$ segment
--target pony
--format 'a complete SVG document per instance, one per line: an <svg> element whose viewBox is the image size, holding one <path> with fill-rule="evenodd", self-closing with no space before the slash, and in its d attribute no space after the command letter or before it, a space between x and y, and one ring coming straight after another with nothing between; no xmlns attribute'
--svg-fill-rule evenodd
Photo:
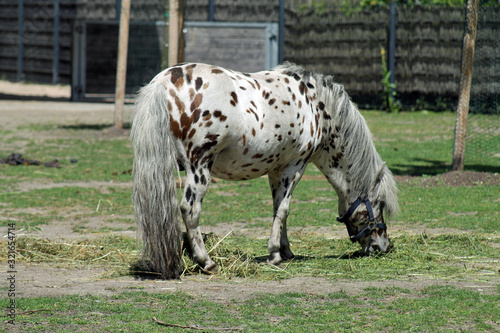
<svg viewBox="0 0 500 333"><path fill-rule="evenodd" d="M157 272L167 279L178 278L182 272L180 214L184 222L194 259L204 271L213 272L218 269L207 253L199 226L202 202L213 176L228 180L243 181L267 175L273 199L273 222L268 244L269 264L276 265L293 258L287 234L287 220L292 193L310 162L316 164L338 195L339 221L345 224L351 240L360 244L364 253L386 252L389 244L384 216L391 216L398 211L397 188L392 174L377 152L370 132L364 119L341 85L334 83L333 77L312 72L289 62L270 70L253 73L243 73L216 66L198 63L185 63L166 69L155 76L149 84L140 89L132 121L131 136L134 154L132 199L135 207L136 225L142 237L142 254L140 261L150 271ZM180 169L186 172L183 194L180 204L177 196L176 179Z"/></svg>

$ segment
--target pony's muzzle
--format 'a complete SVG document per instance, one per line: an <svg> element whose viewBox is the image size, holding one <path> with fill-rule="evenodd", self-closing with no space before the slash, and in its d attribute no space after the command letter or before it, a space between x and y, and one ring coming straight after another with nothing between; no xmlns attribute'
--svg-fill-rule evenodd
<svg viewBox="0 0 500 333"><path fill-rule="evenodd" d="M386 253L389 247L389 240L385 229L376 228L372 231L370 235L367 235L364 239L360 240L362 247L364 253L368 255L378 253L376 252Z"/></svg>

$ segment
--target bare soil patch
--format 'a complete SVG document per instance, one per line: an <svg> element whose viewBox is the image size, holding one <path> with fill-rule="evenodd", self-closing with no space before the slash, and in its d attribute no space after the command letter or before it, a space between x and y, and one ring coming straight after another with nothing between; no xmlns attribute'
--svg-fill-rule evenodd
<svg viewBox="0 0 500 333"><path fill-rule="evenodd" d="M403 176L395 176L397 182L402 183L406 182L425 187L448 186L456 187L463 186L474 186L485 185L492 186L500 184L500 173L492 173L469 171L451 171L449 172L431 177Z"/></svg>
<svg viewBox="0 0 500 333"><path fill-rule="evenodd" d="M127 291L168 292L182 291L191 295L205 297L214 301L226 302L251 298L263 293L279 294L277 293L295 292L322 295L342 291L355 296L368 287L397 287L412 290L420 290L432 285L453 286L489 294L495 294L496 284L483 282L427 279L422 277L409 277L405 279L377 281L331 281L325 278L305 277L299 277L278 281L250 281L239 279L228 281L222 281L216 277L203 275L186 277L181 280L145 280L127 276L116 278L103 278L106 272L103 268L89 268L73 269L59 268L44 264L31 264L27 265L19 265L18 269L20 297L56 297L62 295L74 294L111 295Z"/></svg>

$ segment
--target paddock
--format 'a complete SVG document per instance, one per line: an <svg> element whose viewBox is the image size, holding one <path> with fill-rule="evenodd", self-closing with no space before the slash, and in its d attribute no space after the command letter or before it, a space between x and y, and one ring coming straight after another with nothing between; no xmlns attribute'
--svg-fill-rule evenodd
<svg viewBox="0 0 500 333"><path fill-rule="evenodd" d="M165 329L157 322L211 330L288 330L304 325L310 329L344 330L357 323L367 329L406 330L416 323L422 330L468 328L472 330L498 330L498 309L490 305L498 303L500 278L498 274L499 238L498 194L500 189L498 173L467 165L464 173L447 172L451 158L443 152L452 145L454 113L406 113L395 115L374 111L362 111L373 134L375 145L394 173L400 192L401 214L387 223L394 250L381 256L369 257L361 255L359 245L349 243L344 225L335 221L337 200L335 193L316 168L308 168L290 204L289 236L296 258L277 267L266 264L266 245L272 218L272 202L265 177L248 182L231 182L214 178L204 203L201 226L203 234L212 236L206 246L222 268L216 275L201 273L186 253L183 257L189 269L177 280L167 281L136 274L133 269L140 247L136 242L132 201L132 155L128 129L119 132L113 128L113 105L104 104L1 100L0 105L1 160L13 152L41 162L58 159L60 168L25 165L15 166L0 164L0 213L3 233L1 263L7 272L9 225L15 238L15 279L16 323L21 331L44 328L50 330L146 327L154 331ZM212 314L189 315L172 307L183 302ZM11 299L6 281L2 286L2 299ZM391 304L408 304L407 313L403 314ZM133 107L127 104L124 119L128 125ZM432 307L434 312L421 318L414 315ZM447 317L450 309L457 314L452 321L438 319ZM318 320L303 322L307 315L315 316ZM258 304L266 304L268 312L262 312ZM347 311L357 318L342 315ZM454 299L454 306L445 299Z"/></svg>

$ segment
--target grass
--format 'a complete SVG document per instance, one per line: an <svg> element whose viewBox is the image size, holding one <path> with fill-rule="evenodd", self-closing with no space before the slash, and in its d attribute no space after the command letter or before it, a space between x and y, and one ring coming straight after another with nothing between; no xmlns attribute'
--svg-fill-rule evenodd
<svg viewBox="0 0 500 333"><path fill-rule="evenodd" d="M434 175L449 171L451 167L453 149L455 118L455 113L442 112L438 113L430 112L417 112L398 114L386 114L371 112L362 112L374 136L377 149L392 171L398 175ZM466 145L465 170L489 172L498 172L500 168L500 158L497 153L500 149L500 144L498 138L498 115L474 115L469 116L468 140Z"/></svg>
<svg viewBox="0 0 500 333"><path fill-rule="evenodd" d="M343 292L321 295L299 293L263 294L244 300L230 300L222 302L177 292L152 294L138 291L122 293L112 296L75 295L52 298L28 298L19 300L19 311L26 312L33 310L44 310L17 317L18 325L31 332L49 331L54 332L80 331L179 332L181 328L159 326L152 317L163 323L178 325L184 328L194 328L208 332L235 331L299 332L308 331L346 331L351 330L368 332L373 331L455 331L465 329L469 331L485 331L498 329L498 306L500 299L499 295L487 295L450 286L446 287L429 287L419 291L396 288L367 288L355 296Z"/></svg>
<svg viewBox="0 0 500 333"><path fill-rule="evenodd" d="M377 256L362 256L357 246L344 239L328 239L324 237L307 234L291 234L292 249L297 257L280 268L266 264L267 255L266 240L230 235L222 239L210 233L206 240L207 249L220 268L217 278L225 280L239 278L265 280L278 280L301 276L322 277L333 280L348 279L369 281L373 280L404 279L409 276L422 276L432 278L443 278L466 279L470 281L486 281L499 273L496 261L500 244L500 239L473 234L457 235L405 235L392 238L393 248L389 253ZM102 267L106 269L108 276L118 276L142 273L134 267L138 253L136 241L131 237L108 234L100 237L75 241L57 241L35 237L19 237L16 247L18 261L32 263L46 262L58 267L75 268ZM185 250L183 257L185 269L184 275L203 274ZM4 261L7 256L7 247L3 247L0 256Z"/></svg>
<svg viewBox="0 0 500 333"><path fill-rule="evenodd" d="M279 281L294 277L320 277L332 281L405 281L412 278L485 283L497 283L499 274L498 259L500 255L500 221L498 202L499 185L478 184L470 187L452 187L439 183L431 187L422 187L419 181L450 170L455 114L422 112L393 114L375 112L363 112L373 133L378 151L396 175L415 175L424 177L399 184L401 213L395 220L389 222L389 235L394 246L388 254L369 257L360 255L358 246L345 239L329 239L314 230L327 227L337 232L346 228L334 221L337 214L337 199L335 193L316 168L310 166L294 193L289 218L291 247L297 257L281 267L267 266L267 238L229 234L224 238L207 234L206 245L220 268L216 280ZM176 292L168 293L121 292L111 296L84 295L17 299L18 319L19 329L26 331L180 331L181 328L160 326L152 320L152 316L163 322L187 326L197 325L207 331L220 331L227 328L237 331L339 331L353 329L360 331L493 331L499 329L499 288L494 294L484 294L455 287L438 286L408 290L390 286L323 295L298 293L260 294L244 299L216 301L197 295ZM133 209L130 198L132 157L128 138L104 135L107 125L28 125L17 129L3 128L0 123L0 159L14 152L22 152L25 157L44 161L59 159L62 168L0 165L0 228L14 223L18 232L41 231L54 224L70 224L73 231L84 236L76 240L58 240L32 236L19 236L16 243L17 261L21 263L43 263L62 268L106 268L105 279L138 274L134 269L139 247L134 238L115 233L134 229ZM244 182L230 182L219 180L211 186L204 201L201 225L216 226L220 224L242 223L250 229L270 230L272 203L267 178ZM466 159L466 171L500 171L497 141L486 138L479 158ZM185 252L185 276L203 274ZM0 247L0 262L7 262L7 248L5 239ZM444 233L425 232L431 228L443 228ZM34 132L41 135L23 136L23 131ZM489 126L492 121L477 121L482 126ZM391 234L391 227L403 231Z"/></svg>

